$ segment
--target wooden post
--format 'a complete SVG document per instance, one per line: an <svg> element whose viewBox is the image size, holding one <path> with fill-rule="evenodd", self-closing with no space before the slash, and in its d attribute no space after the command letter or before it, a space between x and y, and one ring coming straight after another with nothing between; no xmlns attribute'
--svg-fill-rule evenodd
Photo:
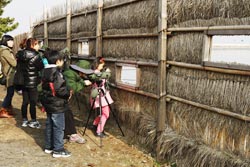
<svg viewBox="0 0 250 167"><path fill-rule="evenodd" d="M48 22L47 11L48 13L47 9L46 4L44 7L44 45L48 47L48 25L47 20Z"/></svg>
<svg viewBox="0 0 250 167"><path fill-rule="evenodd" d="M97 35L96 40L96 57L98 57L102 56L102 24L103 8L103 0L98 0L98 4L97 17L97 22L96 37Z"/></svg>
<svg viewBox="0 0 250 167"><path fill-rule="evenodd" d="M67 49L68 47L70 53L71 49L71 2L70 4L71 0L67 0L67 11L66 24L67 28L66 32L67 30L66 34L67 32L66 36L67 40L66 44L67 42Z"/></svg>
<svg viewBox="0 0 250 167"><path fill-rule="evenodd" d="M165 128L166 114L166 64L167 44L167 35L166 31L167 27L167 1L165 0L159 0L158 7L158 30L159 34L158 39L158 94L159 98L158 102L157 123L156 129L157 133L157 145L156 150L157 160L160 160L159 154L160 150L160 144L158 139L162 132Z"/></svg>

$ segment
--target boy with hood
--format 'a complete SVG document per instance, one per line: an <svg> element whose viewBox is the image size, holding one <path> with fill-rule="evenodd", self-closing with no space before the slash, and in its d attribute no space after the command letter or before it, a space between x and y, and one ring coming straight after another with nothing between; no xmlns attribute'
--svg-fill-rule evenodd
<svg viewBox="0 0 250 167"><path fill-rule="evenodd" d="M65 126L65 112L68 112L69 107L68 105L68 101L71 97L70 91L66 85L66 82L61 72L64 62L64 57L58 51L52 50L46 50L45 55L49 64L49 65L45 66L43 73L42 82L42 93L43 98L41 98L41 102L44 107L47 114L45 133L45 148L44 153L50 153L54 152L52 156L56 158L61 157L67 157L71 156L71 153L67 151L64 147L64 143L63 139Z"/></svg>

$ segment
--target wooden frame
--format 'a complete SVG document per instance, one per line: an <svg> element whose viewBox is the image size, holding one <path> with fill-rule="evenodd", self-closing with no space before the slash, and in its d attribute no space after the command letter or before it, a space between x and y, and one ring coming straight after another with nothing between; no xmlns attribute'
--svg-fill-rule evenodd
<svg viewBox="0 0 250 167"><path fill-rule="evenodd" d="M132 64L118 63L117 62L115 68L117 69L115 70L116 72L115 78L116 82L116 86L117 84L120 88L121 87L137 90L138 89L140 85L140 81L141 71L139 67L137 66L139 65ZM136 69L136 83L135 85L127 83L122 82L121 80L121 76L122 68L123 66L130 67L135 67Z"/></svg>
<svg viewBox="0 0 250 167"><path fill-rule="evenodd" d="M246 65L237 65L229 63L221 63L209 61L211 60L211 52L212 40L212 36L219 35L249 35L250 33L250 31L247 29L224 29L226 30L218 29L209 29L205 31L203 46L202 55L202 65L204 66L220 68L230 69L234 69L250 71L250 66Z"/></svg>
<svg viewBox="0 0 250 167"><path fill-rule="evenodd" d="M87 42L88 44L89 45L89 40L88 39L85 39L85 40L78 40L78 55L84 55L84 56L89 56L90 50L88 49L88 54L84 54L82 53L83 44L84 42ZM88 47L89 47L89 46Z"/></svg>

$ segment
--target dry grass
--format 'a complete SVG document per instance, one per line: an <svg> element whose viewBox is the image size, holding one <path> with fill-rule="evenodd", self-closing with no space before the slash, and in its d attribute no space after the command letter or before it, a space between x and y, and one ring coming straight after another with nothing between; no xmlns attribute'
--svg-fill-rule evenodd
<svg viewBox="0 0 250 167"><path fill-rule="evenodd" d="M52 22L48 23L48 33L49 37L66 37L66 20L58 20L60 21Z"/></svg>
<svg viewBox="0 0 250 167"><path fill-rule="evenodd" d="M159 140L161 150L160 153L162 159L171 161L175 161L178 167L204 167L202 166L211 167L249 167L250 163L248 159L241 159L238 157L234 155L229 154L225 152L221 152L217 150L209 148L199 141L197 140L191 140L175 133L171 128L167 127L163 133L162 134Z"/></svg>
<svg viewBox="0 0 250 167"><path fill-rule="evenodd" d="M190 70L182 68L173 67L168 71L167 90L169 94L203 104L229 110L230 111L244 115L250 115L250 110L249 112L250 105L250 101L249 97L250 91L250 81L249 77L245 76L229 75L204 71L194 70Z"/></svg>
<svg viewBox="0 0 250 167"><path fill-rule="evenodd" d="M96 9L97 7L97 2L99 1L95 0L72 0L71 5L71 9L73 13L76 13L81 12L85 10L87 10Z"/></svg>
<svg viewBox="0 0 250 167"><path fill-rule="evenodd" d="M157 39L155 38L137 38L132 39L104 39L103 42L103 54L108 56L109 57L121 59L138 60L143 59L149 61L156 61L157 59Z"/></svg>
<svg viewBox="0 0 250 167"><path fill-rule="evenodd" d="M81 37L83 36L79 36L78 32L79 33L86 33L83 35L87 36L87 35L91 36L95 36L96 34L96 13L90 13L92 14L88 14L75 17L72 18L72 35L78 35L76 36Z"/></svg>
<svg viewBox="0 0 250 167"><path fill-rule="evenodd" d="M202 33L178 33L178 35L173 34L173 36L171 36L168 38L167 51L167 59L170 60L174 61L190 63L195 64L201 64L202 60L201 55L202 57L202 51L204 34Z"/></svg>
<svg viewBox="0 0 250 167"><path fill-rule="evenodd" d="M48 46L49 44L49 48L57 50L61 50L67 47L66 42L67 41L56 41L50 42L50 40Z"/></svg>
<svg viewBox="0 0 250 167"><path fill-rule="evenodd" d="M247 0L217 0L209 1L199 0L195 1L189 0L167 0L168 8L168 25L173 26L173 25L177 25L183 22L185 22L193 20L209 20L215 18L225 18L223 19L235 18L240 19L245 18L250 16L250 2ZM220 25L224 25L220 20Z"/></svg>
<svg viewBox="0 0 250 167"><path fill-rule="evenodd" d="M149 115L145 113L136 112L128 111L120 111L119 110L118 115L122 123L129 129L134 132L134 136L130 136L133 141L145 147L142 147L152 151L153 149L154 151L154 146L156 143L156 127L155 120Z"/></svg>
<svg viewBox="0 0 250 167"><path fill-rule="evenodd" d="M120 7L107 10L104 11L103 16L103 32L110 31L106 33L109 34L117 34L116 31L123 30L126 32L124 33L132 34L133 30L143 28L141 31L144 31L149 33L153 31L156 32L158 23L157 16L158 16L157 11L157 1L153 0L146 0L148 1L143 1Z"/></svg>

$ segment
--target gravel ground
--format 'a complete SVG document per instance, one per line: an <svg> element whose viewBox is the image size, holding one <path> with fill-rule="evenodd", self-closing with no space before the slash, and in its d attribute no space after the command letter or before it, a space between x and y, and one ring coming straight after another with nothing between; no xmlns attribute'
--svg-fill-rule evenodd
<svg viewBox="0 0 250 167"><path fill-rule="evenodd" d="M85 136L83 137L87 139L87 144L66 143L65 146L72 154L72 156L67 158L54 158L49 154L43 153L45 123L46 115L37 108L37 114L38 120L43 126L39 129L34 129L27 127L25 128L21 127L21 111L20 111L22 99L20 95L15 94L13 101L14 110L16 114L14 118L0 118L0 167L152 167L157 166L154 159L146 154L145 154L132 145L125 144L125 139L121 140L121 136L118 135L114 136L108 132L109 137L102 139L103 147L100 147L100 138L95 137L91 131L87 129ZM6 92L4 87L0 85L0 101L2 102ZM81 126L77 126L78 131L80 131L84 128Z"/></svg>

